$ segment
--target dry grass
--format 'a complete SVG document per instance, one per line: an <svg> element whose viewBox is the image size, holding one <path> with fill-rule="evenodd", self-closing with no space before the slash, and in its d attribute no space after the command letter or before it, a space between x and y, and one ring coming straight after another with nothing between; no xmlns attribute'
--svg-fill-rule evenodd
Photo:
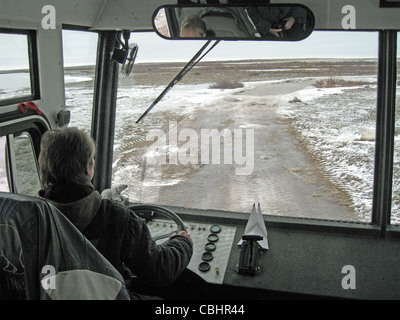
<svg viewBox="0 0 400 320"><path fill-rule="evenodd" d="M221 79L219 80L218 80L209 86L210 89L231 89L240 88L244 86L243 83L236 81L238 80Z"/></svg>
<svg viewBox="0 0 400 320"><path fill-rule="evenodd" d="M337 79L332 77L326 80L319 80L314 83L313 86L317 88L323 88L344 87L352 87L357 86L370 85L374 83L362 81L348 81L341 79Z"/></svg>

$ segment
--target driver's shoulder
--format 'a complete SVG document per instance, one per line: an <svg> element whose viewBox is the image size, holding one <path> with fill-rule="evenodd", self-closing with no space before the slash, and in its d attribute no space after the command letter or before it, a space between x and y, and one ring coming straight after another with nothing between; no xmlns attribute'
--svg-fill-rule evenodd
<svg viewBox="0 0 400 320"><path fill-rule="evenodd" d="M102 200L102 201L99 209L97 215L102 217L107 220L112 220L117 219L122 221L126 221L130 216L130 212L129 208L124 205L113 200L105 199Z"/></svg>
<svg viewBox="0 0 400 320"><path fill-rule="evenodd" d="M98 213L102 216L107 220L113 220L114 223L127 225L131 224L140 225L143 223L143 219L142 219L135 214L135 212L125 205L116 201L107 199L103 199L100 207Z"/></svg>

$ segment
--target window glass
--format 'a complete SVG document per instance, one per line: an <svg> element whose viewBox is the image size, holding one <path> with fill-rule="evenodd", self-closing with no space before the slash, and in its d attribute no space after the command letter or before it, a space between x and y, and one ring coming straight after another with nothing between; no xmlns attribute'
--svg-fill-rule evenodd
<svg viewBox="0 0 400 320"><path fill-rule="evenodd" d="M95 69L97 45L97 33L79 31L63 30L64 69L66 104L67 109L71 111L71 115L70 126L75 126L90 132L91 114L92 113Z"/></svg>
<svg viewBox="0 0 400 320"><path fill-rule="evenodd" d="M13 98L29 96L32 92L30 78L29 52L28 49L28 36L23 34L10 34L0 33L0 100L8 100Z"/></svg>
<svg viewBox="0 0 400 320"><path fill-rule="evenodd" d="M38 172L37 162L36 158L34 154L33 147L30 135L27 133L23 133L15 137L14 138L14 144L15 156L17 185L17 189L18 193L27 195L36 196L40 188L40 180Z"/></svg>
<svg viewBox="0 0 400 320"><path fill-rule="evenodd" d="M6 137L1 135L0 140L0 191L3 192L9 192L10 190L8 183L7 174L6 153Z"/></svg>
<svg viewBox="0 0 400 320"><path fill-rule="evenodd" d="M395 127L395 133L394 156L394 161L393 180L392 189L393 187L392 196L392 203L391 224L400 224L400 44L400 31L397 34L397 77L396 100Z"/></svg>
<svg viewBox="0 0 400 320"><path fill-rule="evenodd" d="M10 152L14 152L15 164L15 174L13 175L15 179L15 185L19 194L36 196L40 188L40 179L39 177L36 158L34 154L33 147L30 135L27 133L23 133L8 140L14 145ZM9 173L8 159L9 155L7 149L7 137L3 135L0 139L0 191L5 192L10 192L11 190L8 181L8 171Z"/></svg>
<svg viewBox="0 0 400 320"><path fill-rule="evenodd" d="M375 140L378 36L376 32L315 32L304 41L292 43L252 42L222 42L188 73L183 80L174 86L140 123L135 122L153 102L203 44L191 41L168 41L134 33L130 41L139 44L138 58L131 77L120 77L114 155L113 184L127 184L130 201L204 209L244 212L250 212L254 203L260 203L263 214L297 217L366 222L371 221Z"/></svg>

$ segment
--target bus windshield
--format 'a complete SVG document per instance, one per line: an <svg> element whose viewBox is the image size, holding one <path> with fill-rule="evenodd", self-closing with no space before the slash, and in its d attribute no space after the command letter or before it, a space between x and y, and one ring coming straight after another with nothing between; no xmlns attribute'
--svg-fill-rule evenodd
<svg viewBox="0 0 400 320"><path fill-rule="evenodd" d="M202 42L180 41L175 42L156 38L150 33L132 33L130 41L139 44L139 51L132 74L128 78L120 75L119 80L112 185L126 184L130 201L203 209L251 213L252 203L259 203L264 214L283 216L348 221L371 222L375 141L378 32L314 32L305 41L290 43L221 42L178 83L167 94L141 122L135 122L201 47ZM392 221L399 213L399 208L393 206ZM78 120L70 125L80 125Z"/></svg>

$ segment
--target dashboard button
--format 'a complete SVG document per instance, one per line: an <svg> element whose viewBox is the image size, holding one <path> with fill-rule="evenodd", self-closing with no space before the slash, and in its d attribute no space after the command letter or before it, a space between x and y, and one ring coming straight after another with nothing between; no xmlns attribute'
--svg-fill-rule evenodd
<svg viewBox="0 0 400 320"><path fill-rule="evenodd" d="M207 251L202 254L202 259L205 261L209 261L213 260L213 254L211 252Z"/></svg>
<svg viewBox="0 0 400 320"><path fill-rule="evenodd" d="M211 225L210 231L213 233L220 233L222 229L221 228L219 225L213 225L212 227Z"/></svg>
<svg viewBox="0 0 400 320"><path fill-rule="evenodd" d="M210 270L210 266L208 262L201 262L198 267L200 271L205 272L209 271Z"/></svg>
<svg viewBox="0 0 400 320"><path fill-rule="evenodd" d="M209 242L216 242L220 239L219 238L217 234L210 234L207 239L208 239Z"/></svg>
<svg viewBox="0 0 400 320"><path fill-rule="evenodd" d="M205 250L211 252L211 251L215 251L216 247L217 246L213 243L207 243L205 246Z"/></svg>

